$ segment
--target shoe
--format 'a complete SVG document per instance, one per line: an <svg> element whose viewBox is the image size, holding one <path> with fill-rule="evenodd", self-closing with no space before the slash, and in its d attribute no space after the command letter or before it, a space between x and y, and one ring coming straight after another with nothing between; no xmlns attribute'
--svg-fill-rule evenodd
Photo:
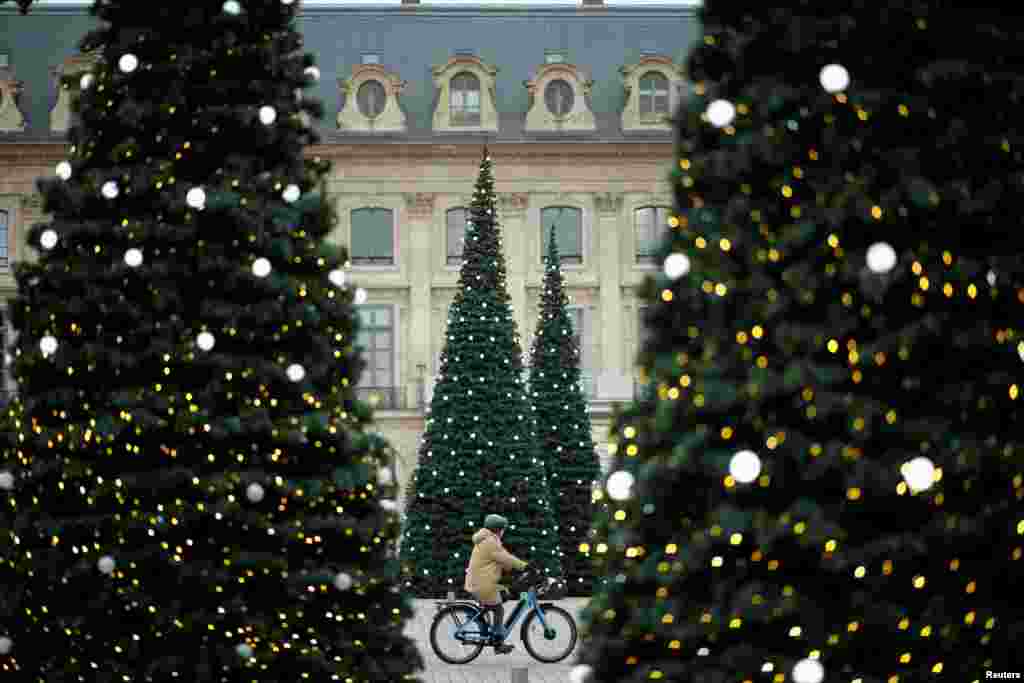
<svg viewBox="0 0 1024 683"><path fill-rule="evenodd" d="M496 644L494 647L495 653L500 654L508 654L513 650L515 646L510 644Z"/></svg>

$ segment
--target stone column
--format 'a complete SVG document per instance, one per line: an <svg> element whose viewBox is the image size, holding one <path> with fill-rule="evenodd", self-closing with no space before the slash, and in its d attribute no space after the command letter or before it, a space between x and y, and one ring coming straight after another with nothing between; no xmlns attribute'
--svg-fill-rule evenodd
<svg viewBox="0 0 1024 683"><path fill-rule="evenodd" d="M420 382L428 380L425 376L421 378L419 367L428 368L430 363L431 325L431 290L433 269L438 256L432 249L432 241L435 195L427 193L410 193L405 195L406 205L406 219L404 223L408 232L409 253L403 256L407 265L410 290L409 299L408 329L406 353L407 365L403 374L408 380L405 386L407 406L419 409Z"/></svg>
<svg viewBox="0 0 1024 683"><path fill-rule="evenodd" d="M528 332L526 328L526 275L529 270L527 262L526 245L526 211L529 200L528 193L503 193L498 195L498 217L502 227L503 244L507 268L507 282L513 310L513 315L520 338L523 352L527 352L526 341Z"/></svg>
<svg viewBox="0 0 1024 683"><path fill-rule="evenodd" d="M594 196L597 219L596 224L600 235L599 274L599 286L601 322L601 354L598 378L598 390L602 396L621 393L622 377L626 374L625 350L627 322L624 318L622 290L621 257L621 214L623 203L623 195L615 193L598 193Z"/></svg>

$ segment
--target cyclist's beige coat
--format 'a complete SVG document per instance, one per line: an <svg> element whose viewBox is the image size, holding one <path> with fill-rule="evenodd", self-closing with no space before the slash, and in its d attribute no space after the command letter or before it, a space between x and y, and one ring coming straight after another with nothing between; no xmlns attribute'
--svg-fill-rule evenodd
<svg viewBox="0 0 1024 683"><path fill-rule="evenodd" d="M498 587L503 568L511 570L521 570L527 566L527 562L520 560L504 549L498 536L488 529L480 529L471 537L474 545L466 575L464 589L475 595L482 604L498 604Z"/></svg>

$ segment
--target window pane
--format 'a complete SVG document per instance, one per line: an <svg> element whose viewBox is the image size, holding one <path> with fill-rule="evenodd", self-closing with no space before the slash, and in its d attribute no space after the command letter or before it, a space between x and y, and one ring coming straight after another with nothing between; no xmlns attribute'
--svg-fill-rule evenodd
<svg viewBox="0 0 1024 683"><path fill-rule="evenodd" d="M351 257L354 264L393 264L393 231L392 212L388 209L358 209L352 211Z"/></svg>
<svg viewBox="0 0 1024 683"><path fill-rule="evenodd" d="M555 225L558 251L563 262L582 263L582 225L581 220L582 212L574 207L549 207L542 210L541 216L543 253L542 258L546 256L551 226Z"/></svg>
<svg viewBox="0 0 1024 683"><path fill-rule="evenodd" d="M651 114L653 110L653 98L649 95L641 94L639 100L639 114L644 115Z"/></svg>
<svg viewBox="0 0 1024 683"><path fill-rule="evenodd" d="M468 211L464 208L460 207L447 211L447 255L448 263L458 263L462 260Z"/></svg>
<svg viewBox="0 0 1024 683"><path fill-rule="evenodd" d="M390 328L392 324L392 308L385 306L374 309L374 327L383 327Z"/></svg>
<svg viewBox="0 0 1024 683"><path fill-rule="evenodd" d="M0 266L6 266L8 261L8 242L9 220L9 212L5 210L0 210Z"/></svg>
<svg viewBox="0 0 1024 683"><path fill-rule="evenodd" d="M374 348L377 349L391 350L391 331L390 330L383 332L376 332L374 335Z"/></svg>
<svg viewBox="0 0 1024 683"><path fill-rule="evenodd" d="M465 108L470 111L479 111L480 105L480 95L479 91L468 91L465 95L466 101Z"/></svg>
<svg viewBox="0 0 1024 683"><path fill-rule="evenodd" d="M386 99L385 92L383 86L379 81L371 80L363 83L360 87L357 94L357 103L362 114L367 117L373 118L379 115L383 110Z"/></svg>
<svg viewBox="0 0 1024 683"><path fill-rule="evenodd" d="M668 98L667 94L659 94L654 99L653 110L657 113L668 113Z"/></svg>
<svg viewBox="0 0 1024 683"><path fill-rule="evenodd" d="M556 116L562 116L568 114L572 109L575 95L570 84L563 80L559 79L550 82L545 89L545 102L549 111Z"/></svg>

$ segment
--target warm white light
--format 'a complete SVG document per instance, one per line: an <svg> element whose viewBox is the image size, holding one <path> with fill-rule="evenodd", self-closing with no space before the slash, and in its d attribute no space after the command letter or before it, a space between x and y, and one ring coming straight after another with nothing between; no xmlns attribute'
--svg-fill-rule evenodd
<svg viewBox="0 0 1024 683"><path fill-rule="evenodd" d="M255 276L260 277L266 277L271 271L271 263L267 258L261 257L255 260L252 266L252 271Z"/></svg>
<svg viewBox="0 0 1024 683"><path fill-rule="evenodd" d="M237 0L226 0L222 8L225 13L231 15L237 15L240 13L241 9L240 5Z"/></svg>
<svg viewBox="0 0 1024 683"><path fill-rule="evenodd" d="M687 274L690 270L691 265L689 257L685 254L681 253L672 253L664 260L664 271L666 276L674 280L682 276Z"/></svg>
<svg viewBox="0 0 1024 683"><path fill-rule="evenodd" d="M1022 361L1024 361L1024 341L1022 341L1018 343L1017 348L1018 354Z"/></svg>
<svg viewBox="0 0 1024 683"><path fill-rule="evenodd" d="M347 591L352 587L353 583L351 576L343 572L338 574L337 574L334 580L334 584L337 589L343 591Z"/></svg>
<svg viewBox="0 0 1024 683"><path fill-rule="evenodd" d="M115 566L115 561L111 556L105 555L98 560L97 567L101 573L108 575L113 573Z"/></svg>
<svg viewBox="0 0 1024 683"><path fill-rule="evenodd" d="M282 197L287 203L292 203L298 200L301 193L299 187L294 184L289 184L282 193Z"/></svg>
<svg viewBox="0 0 1024 683"><path fill-rule="evenodd" d="M118 64L121 71L125 73L131 73L138 67L138 59L134 54L128 53L120 57Z"/></svg>
<svg viewBox="0 0 1024 683"><path fill-rule="evenodd" d="M72 173L72 167L68 161L62 161L57 164L56 168L56 172L57 176L63 180L67 180L71 177Z"/></svg>
<svg viewBox="0 0 1024 683"><path fill-rule="evenodd" d="M253 650L251 646L246 643L243 643L236 646L236 653L241 657L247 659L253 656Z"/></svg>
<svg viewBox="0 0 1024 683"><path fill-rule="evenodd" d="M215 346L215 339L214 335L207 331L202 331L197 337L197 344L202 351L209 351Z"/></svg>
<svg viewBox="0 0 1024 683"><path fill-rule="evenodd" d="M824 669L822 665L818 660L812 659L803 659L794 666L792 673L794 683L821 683L824 678Z"/></svg>
<svg viewBox="0 0 1024 683"><path fill-rule="evenodd" d="M134 247L129 249L125 252L124 259L125 263L130 267L134 268L139 266L143 261L143 255L140 249Z"/></svg>
<svg viewBox="0 0 1024 683"><path fill-rule="evenodd" d="M624 470L620 470L611 474L608 478L606 485L609 497L615 500L619 501L628 499L632 493L632 489L635 479L632 473Z"/></svg>
<svg viewBox="0 0 1024 683"><path fill-rule="evenodd" d="M995 287L997 280L997 275L993 270L989 270L986 275L986 279L990 287Z"/></svg>
<svg viewBox="0 0 1024 683"><path fill-rule="evenodd" d="M388 512L392 512L397 510L397 505L394 500L388 499L382 499L380 502L380 507L384 510Z"/></svg>
<svg viewBox="0 0 1024 683"><path fill-rule="evenodd" d="M40 244L44 249L49 250L54 248L58 241L58 235L56 231L52 229L46 229L40 237Z"/></svg>
<svg viewBox="0 0 1024 683"><path fill-rule="evenodd" d="M287 377L294 382L300 382L305 376L305 370L301 365L296 363L297 364L291 364L286 370Z"/></svg>
<svg viewBox="0 0 1024 683"><path fill-rule="evenodd" d="M246 495L249 501L254 503L258 503L263 500L265 493L264 488L258 483L250 483L246 491Z"/></svg>
<svg viewBox="0 0 1024 683"><path fill-rule="evenodd" d="M104 197L108 199L115 199L119 194L119 188L116 182L111 180L104 183L101 189L101 192Z"/></svg>
<svg viewBox="0 0 1024 683"><path fill-rule="evenodd" d="M337 287L342 288L345 286L345 272L341 269L335 269L329 272L328 278L331 283Z"/></svg>
<svg viewBox="0 0 1024 683"><path fill-rule="evenodd" d="M910 489L915 492L923 491L928 489L934 484L935 478L935 467L932 461L928 458L923 456L919 456L905 463L901 468L901 473Z"/></svg>
<svg viewBox="0 0 1024 683"><path fill-rule="evenodd" d="M849 86L850 80L850 75L846 68L838 64L829 64L822 68L819 75L819 80L823 88L830 93L835 93L843 91Z"/></svg>
<svg viewBox="0 0 1024 683"><path fill-rule="evenodd" d="M892 246L885 242L878 242L871 245L867 251L866 256L867 267L874 273L886 273L892 270L896 264L897 258L896 253Z"/></svg>
<svg viewBox="0 0 1024 683"><path fill-rule="evenodd" d="M44 357L51 355L56 352L58 345L56 338L51 335L45 335L40 341L40 348Z"/></svg>
<svg viewBox="0 0 1024 683"><path fill-rule="evenodd" d="M736 112L734 105L727 100L719 99L710 103L706 111L706 116L712 125L719 128L727 126L734 120Z"/></svg>
<svg viewBox="0 0 1024 683"><path fill-rule="evenodd" d="M276 110L272 106L266 105L259 109L259 117L261 122L265 125L271 125L276 120L277 116Z"/></svg>
<svg viewBox="0 0 1024 683"><path fill-rule="evenodd" d="M304 73L309 76L315 81L319 81L320 77L320 70L315 65L305 68Z"/></svg>
<svg viewBox="0 0 1024 683"><path fill-rule="evenodd" d="M0 639L0 655L6 655L10 653L13 647L13 641L9 637L3 636Z"/></svg>
<svg viewBox="0 0 1024 683"><path fill-rule="evenodd" d="M581 664L573 667L569 675L569 679L570 683L586 683L593 672L593 668L589 665Z"/></svg>
<svg viewBox="0 0 1024 683"><path fill-rule="evenodd" d="M9 490L13 489L14 481L14 477L12 473L8 471L2 471L0 474L0 489L5 490Z"/></svg>
<svg viewBox="0 0 1024 683"><path fill-rule="evenodd" d="M368 296L366 290L362 288L357 288L354 298L354 302L356 305L360 305L364 304L367 300Z"/></svg>
<svg viewBox="0 0 1024 683"><path fill-rule="evenodd" d="M202 187L193 187L186 193L186 202L191 208L198 209L204 208L206 200L206 194Z"/></svg>
<svg viewBox="0 0 1024 683"><path fill-rule="evenodd" d="M729 465L729 470L734 479L741 483L749 483L755 480L761 472L761 461L757 454L750 450L743 449L734 454L731 459Z"/></svg>

